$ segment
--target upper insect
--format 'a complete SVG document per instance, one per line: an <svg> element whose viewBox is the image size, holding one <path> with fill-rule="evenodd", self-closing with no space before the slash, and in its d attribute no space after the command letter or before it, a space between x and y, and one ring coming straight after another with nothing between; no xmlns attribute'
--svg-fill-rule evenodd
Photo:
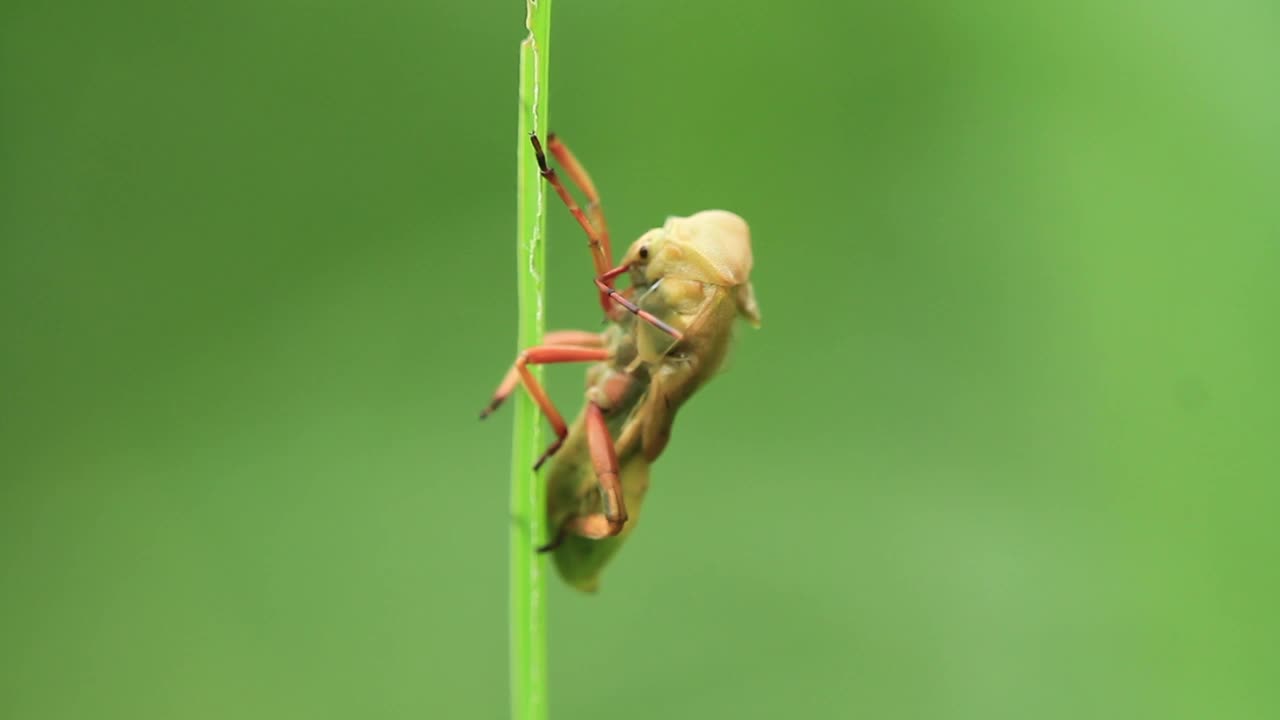
<svg viewBox="0 0 1280 720"><path fill-rule="evenodd" d="M613 264L608 227L594 184L568 147L549 135L547 148L570 179L589 200L585 210L578 205L549 164L537 136L531 137L541 172L587 234L595 271L594 284L609 325L604 332L558 331L546 334L544 344L522 351L481 417L495 409L519 384L523 384L548 419L558 436L534 467L555 455L547 483L547 520L554 533L542 550L555 550L555 563L565 581L583 590L595 589L600 569L634 527L649 481L649 467L666 447L677 410L724 362L736 316L759 325L759 312L750 281L753 260L748 225L741 217L725 210L708 210L685 217L669 217L661 227L649 230L632 243L617 265ZM589 361L585 409L571 427L565 422L527 365ZM626 275L631 284L623 290L614 286L617 279Z"/></svg>
<svg viewBox="0 0 1280 720"><path fill-rule="evenodd" d="M722 210L706 210L687 217L669 217L661 228L652 229L635 241L624 256L621 265L631 268L635 284L651 286L659 281L687 280L730 289L743 288L734 295L740 312L755 326L760 322L759 311L748 281L753 263L748 224L735 213Z"/></svg>

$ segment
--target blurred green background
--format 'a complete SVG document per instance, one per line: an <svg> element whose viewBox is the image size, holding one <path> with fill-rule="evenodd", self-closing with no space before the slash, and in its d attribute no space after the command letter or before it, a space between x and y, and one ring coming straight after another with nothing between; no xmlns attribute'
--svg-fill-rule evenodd
<svg viewBox="0 0 1280 720"><path fill-rule="evenodd" d="M621 2L558 0L554 12L551 123L587 163L604 192L617 246L671 215L724 206L752 222L763 330L741 329L730 368L687 406L656 472L643 524L591 598L551 585L552 717L1257 718L1280 716L1276 612L1280 219L1280 13L1272 0L1205 2ZM510 410L484 425L474 419L514 353L516 66L521 2L215 2L42 3L14 0L0 8L0 710L4 718L500 718L506 713L506 568ZM558 206L550 219L550 326L598 327L583 239ZM579 404L581 369L552 369L553 394L566 409Z"/></svg>

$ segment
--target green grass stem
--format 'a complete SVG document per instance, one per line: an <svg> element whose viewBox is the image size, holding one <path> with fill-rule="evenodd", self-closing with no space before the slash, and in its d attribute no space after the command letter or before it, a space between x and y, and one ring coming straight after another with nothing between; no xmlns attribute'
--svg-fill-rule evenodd
<svg viewBox="0 0 1280 720"><path fill-rule="evenodd" d="M512 720L547 720L546 560L534 550L545 535L544 488L532 468L544 445L537 407L520 391L515 399L515 418L510 502L513 521L510 538L509 579L510 684ZM520 47L519 111L517 144L518 232L516 253L518 285L518 350L538 345L545 330L545 246L546 194L529 138L531 132L547 135L549 45L551 0L526 0L526 25L529 34ZM532 372L541 380L542 370L535 366Z"/></svg>

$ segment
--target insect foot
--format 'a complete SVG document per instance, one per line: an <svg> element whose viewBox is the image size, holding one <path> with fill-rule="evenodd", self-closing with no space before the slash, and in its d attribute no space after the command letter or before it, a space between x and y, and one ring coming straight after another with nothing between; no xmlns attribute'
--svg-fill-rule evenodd
<svg viewBox="0 0 1280 720"><path fill-rule="evenodd" d="M564 441L564 437L560 437L548 447L535 463L533 467L535 471L539 470L544 463L560 449Z"/></svg>
<svg viewBox="0 0 1280 720"><path fill-rule="evenodd" d="M555 536L545 544L535 549L537 554L542 554L552 552L564 542L567 532L567 525L563 524L558 528Z"/></svg>
<svg viewBox="0 0 1280 720"><path fill-rule="evenodd" d="M491 403L482 410L479 415L479 420L484 420L495 411L497 410L502 403L504 398L495 398Z"/></svg>
<svg viewBox="0 0 1280 720"><path fill-rule="evenodd" d="M624 529L627 519L625 515L611 520L602 514L597 513L578 518L576 531L581 535L590 539L597 540L618 535Z"/></svg>

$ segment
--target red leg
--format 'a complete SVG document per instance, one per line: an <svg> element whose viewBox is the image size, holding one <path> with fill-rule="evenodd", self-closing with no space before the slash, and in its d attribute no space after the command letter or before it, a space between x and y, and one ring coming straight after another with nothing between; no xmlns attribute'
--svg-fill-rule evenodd
<svg viewBox="0 0 1280 720"><path fill-rule="evenodd" d="M600 485L602 505L601 512L569 518L549 544L539 547L537 552L547 552L556 548L569 532L591 539L600 539L617 535L622 531L628 518L619 477L619 465L613 439L610 434L601 408L594 403L588 403L585 421L588 444L594 470Z"/></svg>
<svg viewBox="0 0 1280 720"><path fill-rule="evenodd" d="M641 309L621 292L612 287L612 279L628 270L630 266L624 265L608 271L594 280L601 293L641 319L678 340L683 339L683 334L647 311Z"/></svg>
<svg viewBox="0 0 1280 720"><path fill-rule="evenodd" d="M601 408L594 403L589 403L585 423L589 448L594 471L601 486L602 512L575 519L572 527L578 534L595 539L618 534L624 527L627 517L619 477L619 467L614 442L611 436Z"/></svg>
<svg viewBox="0 0 1280 720"><path fill-rule="evenodd" d="M604 339L600 333L580 330L557 330L545 333L542 340L543 345L565 345L585 347L603 347Z"/></svg>
<svg viewBox="0 0 1280 720"><path fill-rule="evenodd" d="M608 261L606 265L611 264L612 254L609 232L602 203L595 185L585 168L571 151L553 132L547 136L547 148L568 175L570 180L586 197L588 201L586 212L593 225L599 233L604 257Z"/></svg>
<svg viewBox="0 0 1280 720"><path fill-rule="evenodd" d="M603 347L604 339L600 334L587 331L569 330L547 332L543 337L543 345L587 347ZM520 375L515 363L504 377L490 404L480 413L480 418L484 419L496 409L514 389L520 379Z"/></svg>
<svg viewBox="0 0 1280 720"><path fill-rule="evenodd" d="M559 449L568 433L567 425L544 390L527 368L529 364L546 364L570 362L591 362L607 360L612 354L608 349L563 345L543 345L523 351L516 360L513 369L496 391L490 404L481 414L482 420L499 407L514 389L517 382L522 382L532 398L547 418L557 434L557 438L535 463L534 470L538 468Z"/></svg>
<svg viewBox="0 0 1280 720"><path fill-rule="evenodd" d="M612 263L611 253L606 229L595 227L561 182L555 170L549 167L541 144L536 134L530 136L542 176L547 180L587 234L596 274L601 277L608 271ZM608 316L613 309L606 294L602 292L600 296L601 307ZM574 169L566 168L573 178L575 172L582 169L574 157L568 156L573 161ZM590 190L583 190L590 196L594 195L594 184L589 184ZM556 145L565 150L567 157L567 148L557 142ZM583 171L581 176L591 183Z"/></svg>

